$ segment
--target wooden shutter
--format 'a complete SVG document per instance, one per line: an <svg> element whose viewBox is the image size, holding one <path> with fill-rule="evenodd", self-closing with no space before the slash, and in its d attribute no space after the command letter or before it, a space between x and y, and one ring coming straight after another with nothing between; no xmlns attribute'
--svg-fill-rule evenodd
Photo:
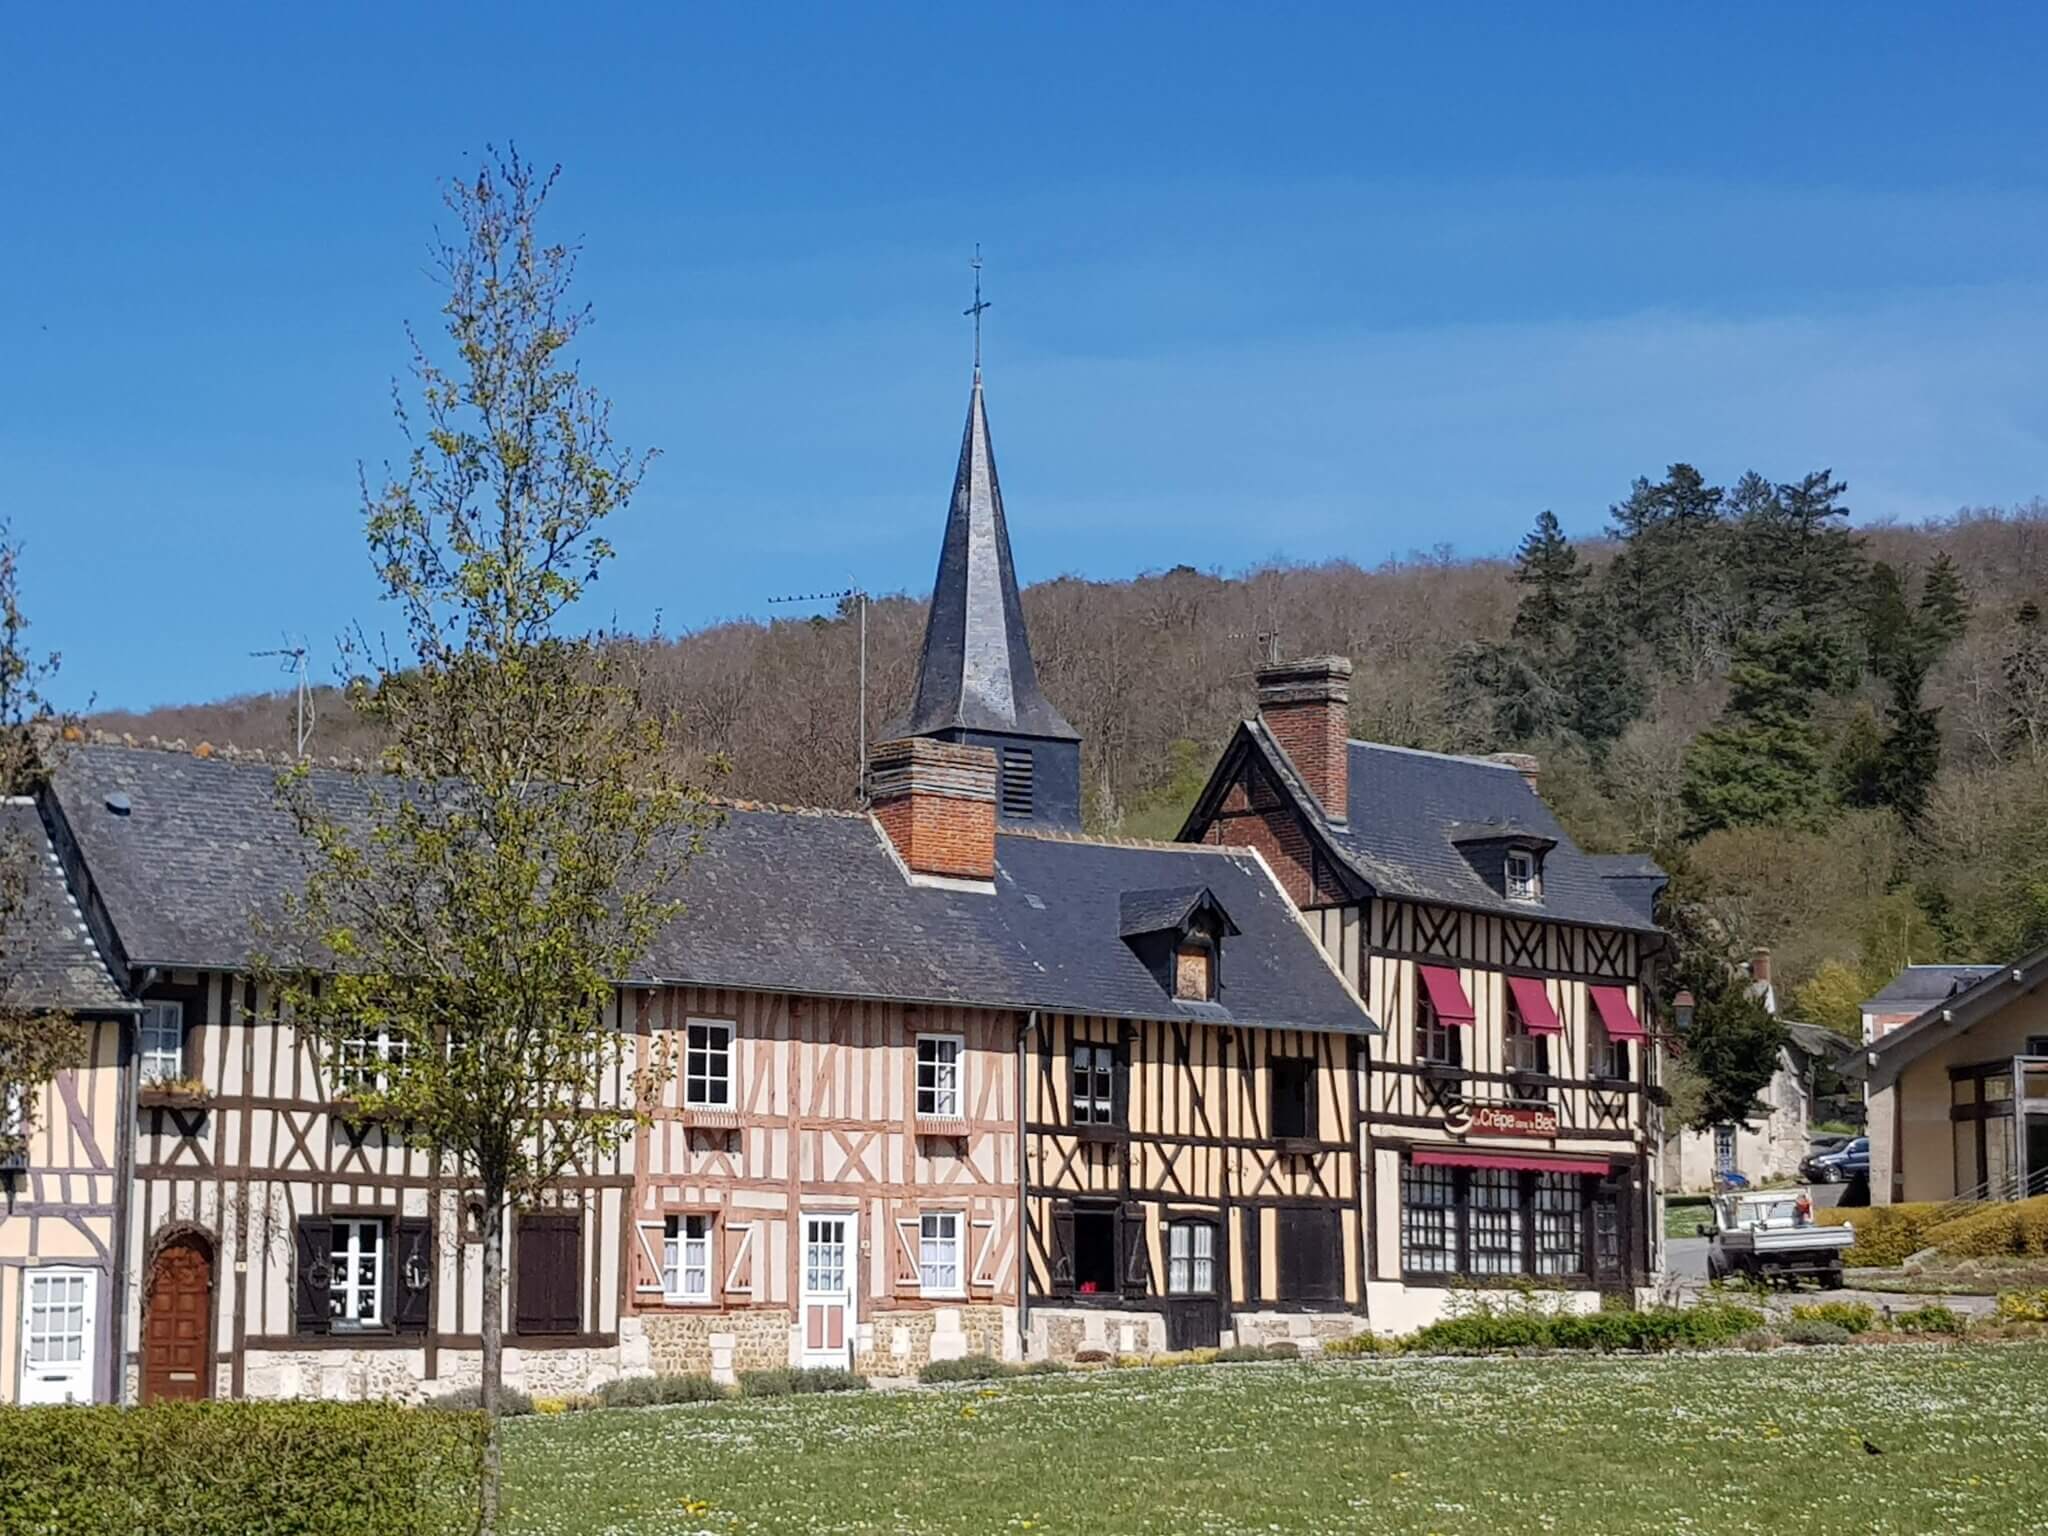
<svg viewBox="0 0 2048 1536"><path fill-rule="evenodd" d="M1281 1208L1277 1214L1279 1260L1278 1295L1282 1301L1316 1301L1342 1299L1341 1212L1326 1208Z"/></svg>
<svg viewBox="0 0 2048 1536"><path fill-rule="evenodd" d="M1127 1203L1121 1207L1118 1233L1121 1252L1121 1290L1126 1297L1144 1296L1149 1288L1149 1251L1147 1243L1145 1206L1137 1203Z"/></svg>
<svg viewBox="0 0 2048 1536"><path fill-rule="evenodd" d="M1050 1291L1057 1296L1072 1296L1074 1289L1074 1263L1075 1231L1074 1210L1070 1202L1057 1202L1053 1208L1051 1226L1051 1272L1049 1278Z"/></svg>
<svg viewBox="0 0 2048 1536"><path fill-rule="evenodd" d="M521 1334L574 1334L581 1331L580 1283L581 1261L581 1219L573 1213L522 1213L517 1226L514 1313L514 1330Z"/></svg>
<svg viewBox="0 0 2048 1536"><path fill-rule="evenodd" d="M399 1332L425 1332L429 1326L435 1258L431 1223L423 1218L396 1221L392 1258L387 1277L388 1314Z"/></svg>
<svg viewBox="0 0 2048 1536"><path fill-rule="evenodd" d="M331 1311L330 1297L332 1224L330 1217L301 1216L296 1226L295 1305L296 1331L302 1334L326 1334L329 1330Z"/></svg>
<svg viewBox="0 0 2048 1536"><path fill-rule="evenodd" d="M1128 1044L1120 1044L1114 1051L1112 1073L1112 1123L1119 1127L1128 1128L1130 1122L1129 1109L1130 1083L1129 1050Z"/></svg>

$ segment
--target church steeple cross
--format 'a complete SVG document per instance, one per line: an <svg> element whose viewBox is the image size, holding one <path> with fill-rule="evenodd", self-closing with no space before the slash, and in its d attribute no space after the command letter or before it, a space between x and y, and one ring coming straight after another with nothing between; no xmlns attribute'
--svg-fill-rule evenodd
<svg viewBox="0 0 2048 1536"><path fill-rule="evenodd" d="M981 270L983 265L978 242L970 265L974 273L974 301L962 314L971 317L974 323L974 366L978 373L981 365L981 317L983 312L992 306L990 301L983 301L981 289Z"/></svg>

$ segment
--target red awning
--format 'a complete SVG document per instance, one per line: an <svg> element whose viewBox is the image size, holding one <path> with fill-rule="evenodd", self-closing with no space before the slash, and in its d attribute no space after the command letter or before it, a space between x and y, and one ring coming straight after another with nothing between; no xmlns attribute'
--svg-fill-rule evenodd
<svg viewBox="0 0 2048 1536"><path fill-rule="evenodd" d="M1604 1176L1612 1170L1607 1160L1585 1158L1544 1158L1514 1153L1422 1148L1414 1151L1413 1158L1417 1165L1519 1170Z"/></svg>
<svg viewBox="0 0 2048 1536"><path fill-rule="evenodd" d="M1443 1024L1472 1025L1475 1020L1475 1011L1464 990L1458 971L1452 968L1420 964L1418 968L1431 1003Z"/></svg>
<svg viewBox="0 0 2048 1536"><path fill-rule="evenodd" d="M1610 1039L1639 1040L1645 1038L1645 1031L1631 1008L1626 991L1623 987L1595 985L1589 988L1593 1001Z"/></svg>
<svg viewBox="0 0 2048 1536"><path fill-rule="evenodd" d="M1528 1031L1533 1034L1559 1034L1562 1030L1561 1023L1541 981L1536 978L1510 974L1507 980L1519 1013Z"/></svg>

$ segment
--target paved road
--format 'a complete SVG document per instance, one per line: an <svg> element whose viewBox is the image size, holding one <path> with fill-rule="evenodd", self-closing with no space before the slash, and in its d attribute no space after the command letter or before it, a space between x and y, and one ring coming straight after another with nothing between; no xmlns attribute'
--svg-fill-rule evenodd
<svg viewBox="0 0 2048 1536"><path fill-rule="evenodd" d="M1707 1277L1707 1254L1710 1240L1694 1236L1674 1237L1666 1239L1667 1269L1674 1276L1686 1281L1704 1283ZM1809 1192L1816 1209L1833 1208L1842 1195L1842 1185L1817 1185L1810 1188Z"/></svg>

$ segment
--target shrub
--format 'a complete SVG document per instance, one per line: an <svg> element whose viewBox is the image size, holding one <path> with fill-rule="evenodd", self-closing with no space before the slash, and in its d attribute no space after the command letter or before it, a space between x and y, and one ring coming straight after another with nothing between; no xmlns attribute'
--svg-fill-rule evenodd
<svg viewBox="0 0 2048 1536"><path fill-rule="evenodd" d="M1407 1348L1427 1352L1467 1352L1534 1349L1661 1352L1673 1349L1716 1346L1764 1325L1764 1313L1728 1302L1707 1302L1691 1308L1657 1307L1628 1312L1556 1313L1523 1310L1491 1311L1477 1310L1430 1325L1404 1341Z"/></svg>
<svg viewBox="0 0 2048 1536"><path fill-rule="evenodd" d="M1357 1334L1330 1341L1323 1346L1323 1353L1327 1356L1342 1358L1371 1355L1400 1353L1403 1346L1399 1340L1367 1332Z"/></svg>
<svg viewBox="0 0 2048 1536"><path fill-rule="evenodd" d="M424 1406L430 1409L454 1412L481 1412L481 1387L467 1387L453 1390L427 1400ZM500 1387L500 1413L502 1417L515 1417L531 1415L535 1410L532 1398L522 1391L509 1387Z"/></svg>
<svg viewBox="0 0 2048 1536"><path fill-rule="evenodd" d="M670 1374L623 1378L606 1383L596 1395L601 1406L616 1408L634 1408L721 1400L729 1395L729 1389L702 1374Z"/></svg>
<svg viewBox="0 0 2048 1536"><path fill-rule="evenodd" d="M742 1396L779 1396L866 1390L868 1384L866 1378L851 1371L833 1367L783 1368L740 1372L737 1380Z"/></svg>
<svg viewBox="0 0 2048 1536"><path fill-rule="evenodd" d="M1746 1352L1763 1352L1777 1347L1781 1341L1777 1335L1765 1327L1746 1331L1726 1341L1725 1347Z"/></svg>
<svg viewBox="0 0 2048 1536"><path fill-rule="evenodd" d="M1019 1374L1019 1368L987 1354L971 1354L959 1358L929 1361L919 1372L919 1381L929 1384L983 1381Z"/></svg>
<svg viewBox="0 0 2048 1536"><path fill-rule="evenodd" d="M1865 1303L1838 1301L1798 1305L1791 1310L1794 1320L1835 1324L1851 1336L1872 1330L1876 1325L1879 1318L1875 1307Z"/></svg>
<svg viewBox="0 0 2048 1536"><path fill-rule="evenodd" d="M476 1529L484 1422L480 1415L415 1409L387 1403L204 1403L155 1403L137 1408L92 1407L0 1408L0 1526L70 1536L128 1536L140 1530L188 1536L217 1532L326 1536L432 1536Z"/></svg>
<svg viewBox="0 0 2048 1536"><path fill-rule="evenodd" d="M1116 1357L1108 1350L1097 1348L1086 1348L1075 1351L1074 1362L1080 1365L1096 1365L1113 1363Z"/></svg>
<svg viewBox="0 0 2048 1536"><path fill-rule="evenodd" d="M1892 1320L1892 1327L1898 1331L1911 1334L1930 1334L1960 1336L1967 1330L1968 1319L1943 1304L1931 1304L1896 1314Z"/></svg>
<svg viewBox="0 0 2048 1536"><path fill-rule="evenodd" d="M2038 1256L2048 1252L2048 1195L2022 1201L1997 1203L1938 1224L1926 1232L1927 1245L1939 1248L1945 1256L1953 1258L2010 1256Z"/></svg>
<svg viewBox="0 0 2048 1536"><path fill-rule="evenodd" d="M1265 1346L1267 1358L1273 1360L1300 1359L1301 1351L1299 1344L1290 1340L1281 1340L1269 1343Z"/></svg>
<svg viewBox="0 0 2048 1536"><path fill-rule="evenodd" d="M2007 1291L2000 1293L1996 1302L1996 1319L2002 1323L2035 1323L2048 1322L2048 1289Z"/></svg>
<svg viewBox="0 0 2048 1536"><path fill-rule="evenodd" d="M1852 1208L1839 1206L1815 1211L1815 1219L1820 1225L1833 1226L1854 1223L1855 1244L1844 1253L1844 1264L1859 1267L1897 1267L1911 1255L1930 1246L1926 1235L1945 1207L1940 1203L1923 1202Z"/></svg>
<svg viewBox="0 0 2048 1536"><path fill-rule="evenodd" d="M1028 1376L1061 1375L1070 1373L1071 1367L1063 1362L1051 1359L1040 1359L1025 1364L1018 1368L1018 1374Z"/></svg>
<svg viewBox="0 0 2048 1536"><path fill-rule="evenodd" d="M1853 1337L1847 1329L1838 1324L1816 1320L1796 1319L1785 1324L1780 1331L1783 1339L1788 1343L1800 1345L1829 1345L1846 1343Z"/></svg>

